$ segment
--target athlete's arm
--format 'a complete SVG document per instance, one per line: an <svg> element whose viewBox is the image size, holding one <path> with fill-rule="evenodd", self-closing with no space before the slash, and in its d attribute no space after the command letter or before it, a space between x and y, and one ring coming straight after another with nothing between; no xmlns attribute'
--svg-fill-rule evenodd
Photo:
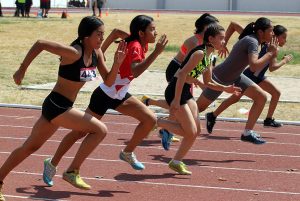
<svg viewBox="0 0 300 201"><path fill-rule="evenodd" d="M182 69L178 70L176 74L177 79L175 92L175 96L170 106L170 112L174 112L179 109L180 105L180 103L181 95L184 84L189 76L188 74L192 71L197 64L203 59L204 55L203 51L199 50L193 53L186 64L184 65Z"/></svg>
<svg viewBox="0 0 300 201"><path fill-rule="evenodd" d="M64 45L59 43L45 40L38 40L31 48L28 52L24 59L19 68L14 75L14 80L17 85L21 84L23 78L28 67L35 58L44 50L49 52L60 56L64 59L68 61L68 63L70 63L74 62L80 58L82 53L81 47L77 49L71 46Z"/></svg>
<svg viewBox="0 0 300 201"><path fill-rule="evenodd" d="M248 55L250 71L255 72L262 69L263 68L275 57L276 57L277 53L278 45L278 39L275 37L274 37L268 47L268 52L260 58L258 58L259 55L255 53L252 53Z"/></svg>
<svg viewBox="0 0 300 201"><path fill-rule="evenodd" d="M114 62L110 71L107 68L105 64L103 52L102 53L101 49L97 50L98 58L98 63L97 67L100 74L102 78L105 85L109 86L109 87L113 85L115 81L117 74L121 65L123 61L126 56L127 51L126 48L126 42L122 41L121 41L115 53L114 58Z"/></svg>
<svg viewBox="0 0 300 201"><path fill-rule="evenodd" d="M222 57L226 57L229 52L227 48L227 44L233 33L236 32L239 34L241 34L244 28L239 24L235 22L230 22L230 23L227 29L226 28L225 37L225 42L223 46L223 48L218 51L218 55L222 58Z"/></svg>
<svg viewBox="0 0 300 201"><path fill-rule="evenodd" d="M134 62L131 64L131 68L133 75L135 78L142 74L154 61L158 56L160 54L161 54L165 47L168 42L167 36L165 34L161 36L161 37L158 41L154 50L144 61L140 62Z"/></svg>
<svg viewBox="0 0 300 201"><path fill-rule="evenodd" d="M235 85L230 85L226 86L218 83L213 80L212 77L212 69L211 65L210 65L207 70L203 73L203 81L204 83L207 87L217 91L224 91L228 93L232 93L238 95L239 95L242 90L238 87L233 86Z"/></svg>
<svg viewBox="0 0 300 201"><path fill-rule="evenodd" d="M276 71L277 70L283 66L284 65L291 61L293 59L293 55L291 54L287 55L285 55L280 62L277 62L276 56L273 60L272 58L272 62L271 60L269 67L270 72Z"/></svg>
<svg viewBox="0 0 300 201"><path fill-rule="evenodd" d="M105 40L102 44L101 47L102 52L105 53L105 52L110 45L116 40L120 38L120 39L124 39L130 35L124 31L117 29L113 29L113 30Z"/></svg>

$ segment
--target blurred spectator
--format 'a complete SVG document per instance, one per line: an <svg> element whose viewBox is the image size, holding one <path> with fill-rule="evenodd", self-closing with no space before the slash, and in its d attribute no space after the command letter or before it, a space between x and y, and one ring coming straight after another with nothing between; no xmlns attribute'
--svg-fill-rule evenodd
<svg viewBox="0 0 300 201"><path fill-rule="evenodd" d="M2 9L1 0L0 3L0 17L3 17Z"/></svg>
<svg viewBox="0 0 300 201"><path fill-rule="evenodd" d="M43 18L47 18L48 16L48 11L50 10L51 6L51 0L40 0L40 7L42 10L42 16Z"/></svg>
<svg viewBox="0 0 300 201"><path fill-rule="evenodd" d="M30 10L32 5L32 0L26 0L25 5L25 17L30 17L29 14L30 14Z"/></svg>
<svg viewBox="0 0 300 201"><path fill-rule="evenodd" d="M83 0L82 1L81 3L80 0L70 0L68 3L68 7L85 7L85 1Z"/></svg>
<svg viewBox="0 0 300 201"><path fill-rule="evenodd" d="M92 0L92 6L93 12L93 16L96 16L96 8L98 8L99 12L99 13L98 17L102 17L102 9L104 5L106 2L106 0Z"/></svg>
<svg viewBox="0 0 300 201"><path fill-rule="evenodd" d="M16 0L15 2L16 6L16 10L14 15L15 17L19 17L21 13L22 17L24 17L25 7L25 1L27 0Z"/></svg>

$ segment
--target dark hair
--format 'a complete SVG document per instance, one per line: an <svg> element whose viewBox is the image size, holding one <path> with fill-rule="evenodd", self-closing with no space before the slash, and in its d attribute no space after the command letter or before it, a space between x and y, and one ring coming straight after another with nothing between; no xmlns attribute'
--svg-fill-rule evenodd
<svg viewBox="0 0 300 201"><path fill-rule="evenodd" d="M284 33L288 31L287 30L284 26L280 25L276 25L275 27L274 25L273 31L276 36L279 36Z"/></svg>
<svg viewBox="0 0 300 201"><path fill-rule="evenodd" d="M205 45L209 44L209 36L215 37L217 35L222 31L226 31L225 30L221 25L215 23L210 25L209 25L206 30L204 34L203 40L203 44L207 44Z"/></svg>
<svg viewBox="0 0 300 201"><path fill-rule="evenodd" d="M196 29L195 34L199 34L199 33L203 32L204 28L209 25L213 23L215 23L219 22L217 18L213 16L208 13L205 13L202 15L196 20L195 25Z"/></svg>
<svg viewBox="0 0 300 201"><path fill-rule="evenodd" d="M87 16L82 19L78 27L78 35L77 39L72 42L71 45L80 44L81 44L84 37L90 36L91 34L101 26L105 24L98 18L93 16Z"/></svg>
<svg viewBox="0 0 300 201"><path fill-rule="evenodd" d="M260 30L264 31L272 26L271 24L271 20L267 19L269 18L262 17L260 18L258 18L255 23L253 22L252 22L246 26L241 34L240 33L239 39L241 39L248 35L255 34Z"/></svg>
<svg viewBox="0 0 300 201"><path fill-rule="evenodd" d="M135 40L139 40L139 31L145 32L146 29L150 23L154 21L152 17L144 15L138 15L131 21L130 26L130 35L126 38L125 39L126 42L130 42Z"/></svg>

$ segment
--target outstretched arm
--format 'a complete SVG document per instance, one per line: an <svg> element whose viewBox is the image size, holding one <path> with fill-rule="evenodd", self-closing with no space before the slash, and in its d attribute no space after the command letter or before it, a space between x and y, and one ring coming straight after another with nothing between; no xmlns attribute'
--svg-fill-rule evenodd
<svg viewBox="0 0 300 201"><path fill-rule="evenodd" d="M239 95L242 90L238 87L233 86L235 85L230 85L228 86L222 85L216 82L212 79L212 72L211 65L210 65L207 70L203 73L203 79L204 83L207 87L212 89L214 90L221 91L225 91L225 92L234 94Z"/></svg>
<svg viewBox="0 0 300 201"><path fill-rule="evenodd" d="M272 72L275 71L282 67L284 65L291 61L293 59L293 55L292 54L286 55L285 55L280 62L277 62L277 60L275 56L270 63L269 69L271 73Z"/></svg>
<svg viewBox="0 0 300 201"><path fill-rule="evenodd" d="M240 34L241 34L244 28L239 24L235 22L230 22L230 23L225 33L225 42L222 49L218 51L220 52L218 53L221 58L224 57L226 57L228 53L229 52L227 48L227 44L233 33L236 32Z"/></svg>
<svg viewBox="0 0 300 201"><path fill-rule="evenodd" d="M25 57L18 70L17 70L13 76L14 80L17 85L20 85L24 77L26 71L28 67L35 58L44 50L49 52L60 56L67 59L70 63L75 61L79 59L81 55L81 49L80 51L75 48L71 46L64 45L59 43L45 40L38 40L31 48Z"/></svg>

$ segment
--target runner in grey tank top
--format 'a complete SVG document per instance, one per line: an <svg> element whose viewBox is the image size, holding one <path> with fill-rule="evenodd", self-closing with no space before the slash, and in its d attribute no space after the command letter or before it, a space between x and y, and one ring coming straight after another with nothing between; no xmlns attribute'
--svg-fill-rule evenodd
<svg viewBox="0 0 300 201"><path fill-rule="evenodd" d="M267 98L265 92L251 80L242 73L249 64L251 70L256 71L263 68L275 55L278 41L273 40L273 27L269 19L262 17L253 22L247 25L239 37L240 40L234 45L232 50L227 59L222 63L215 67L212 74L213 79L221 84L227 85L234 84L242 89L242 93L254 101L249 113L249 117L243 133L241 137L241 140L250 142L256 144L262 144L266 142L257 133L253 131L254 126L264 107ZM198 108L200 112L204 111L210 104L220 96L222 92L206 88L205 88L197 101ZM258 59L258 48L260 44L266 42L271 43L267 53L262 57Z"/></svg>
<svg viewBox="0 0 300 201"><path fill-rule="evenodd" d="M221 84L231 84L235 82L241 75L245 68L248 66L249 62L249 54L258 54L258 50L259 44L258 40L255 34L251 34L253 35L246 36L235 44L228 57L224 62L216 66L213 70L213 74L217 81L221 82Z"/></svg>

